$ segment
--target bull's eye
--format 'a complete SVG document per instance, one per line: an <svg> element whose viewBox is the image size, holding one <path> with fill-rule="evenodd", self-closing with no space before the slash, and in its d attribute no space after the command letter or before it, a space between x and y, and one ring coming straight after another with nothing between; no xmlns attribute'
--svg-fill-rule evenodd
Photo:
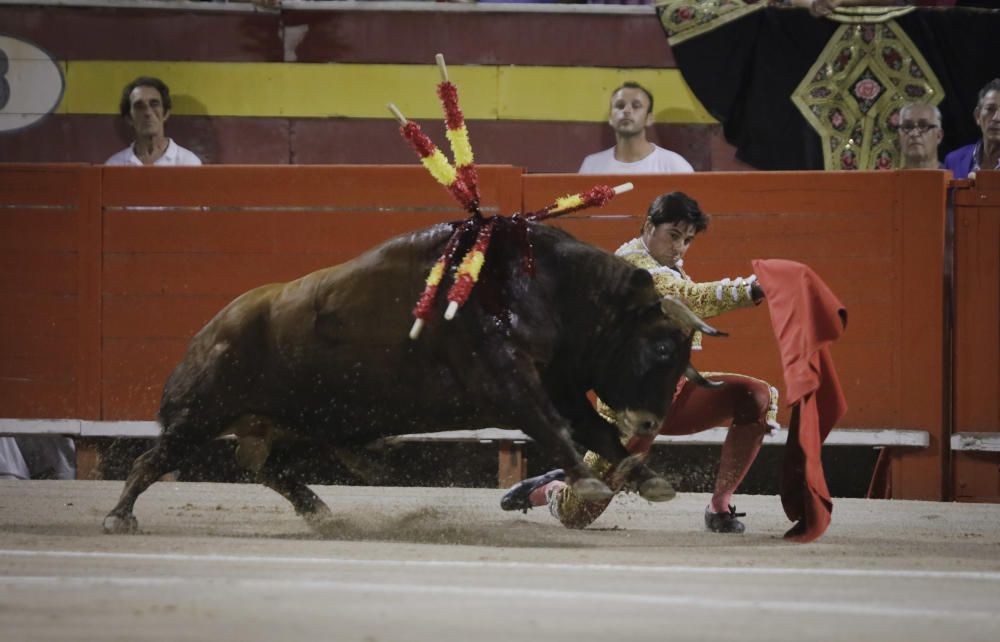
<svg viewBox="0 0 1000 642"><path fill-rule="evenodd" d="M673 346L671 342L667 341L660 341L655 344L654 348L654 352L656 359L661 361L669 359L673 353Z"/></svg>

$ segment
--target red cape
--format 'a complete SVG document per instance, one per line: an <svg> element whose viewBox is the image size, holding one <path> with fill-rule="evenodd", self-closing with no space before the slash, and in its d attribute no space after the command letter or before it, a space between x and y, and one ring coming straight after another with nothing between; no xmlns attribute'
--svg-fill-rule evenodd
<svg viewBox="0 0 1000 642"><path fill-rule="evenodd" d="M847 314L843 305L820 278L807 266L793 261L773 259L753 261L754 272L766 294L773 330L779 346L783 367L786 403L793 408L789 429L781 487L781 497L786 516L797 523L785 534L786 538L800 542L814 541L824 533L831 520L832 502L825 479L820 452L823 441L847 408L830 352L830 344L841 336L846 326Z"/></svg>

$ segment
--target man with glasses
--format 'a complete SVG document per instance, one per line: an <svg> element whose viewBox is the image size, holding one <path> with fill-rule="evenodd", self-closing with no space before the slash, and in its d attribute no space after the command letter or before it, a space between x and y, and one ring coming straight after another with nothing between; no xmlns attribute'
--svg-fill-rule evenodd
<svg viewBox="0 0 1000 642"><path fill-rule="evenodd" d="M967 178L970 174L982 169L1000 169L1000 78L994 78L980 90L977 105L973 113L974 118L982 133L982 138L977 142L960 148L951 152L945 157L944 166L952 171L955 179Z"/></svg>
<svg viewBox="0 0 1000 642"><path fill-rule="evenodd" d="M941 165L938 156L938 148L943 136L941 125L941 115L938 108L924 103L908 103L899 111L899 133L902 158L901 169L940 169Z"/></svg>

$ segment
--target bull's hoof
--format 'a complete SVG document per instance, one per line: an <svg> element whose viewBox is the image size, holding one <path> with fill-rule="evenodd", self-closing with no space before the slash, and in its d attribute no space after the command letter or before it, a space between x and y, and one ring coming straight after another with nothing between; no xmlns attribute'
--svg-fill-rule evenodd
<svg viewBox="0 0 1000 642"><path fill-rule="evenodd" d="M649 501L654 502L662 502L672 500L676 495L676 491L668 481L660 477L655 477L647 480L640 485L639 490L640 496Z"/></svg>
<svg viewBox="0 0 1000 642"><path fill-rule="evenodd" d="M610 499L614 493L602 482L595 478L585 478L577 480L572 487L579 498L585 501L597 501Z"/></svg>
<svg viewBox="0 0 1000 642"><path fill-rule="evenodd" d="M326 504L320 504L311 512L301 514L308 526L315 532L320 535L329 536L333 535L337 529L337 525L332 512Z"/></svg>
<svg viewBox="0 0 1000 642"><path fill-rule="evenodd" d="M138 522L136 517L132 513L122 516L111 514L105 517L102 524L104 532L108 534L134 534L138 532Z"/></svg>

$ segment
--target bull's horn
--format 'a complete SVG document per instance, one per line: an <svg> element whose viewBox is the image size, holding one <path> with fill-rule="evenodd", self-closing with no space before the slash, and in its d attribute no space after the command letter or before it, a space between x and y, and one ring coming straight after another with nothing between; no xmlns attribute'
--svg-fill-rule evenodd
<svg viewBox="0 0 1000 642"><path fill-rule="evenodd" d="M713 336L729 336L724 332L716 329L708 324L690 310L686 305L675 298L670 296L662 298L661 309L666 316L683 327L690 329L696 329L706 334Z"/></svg>
<svg viewBox="0 0 1000 642"><path fill-rule="evenodd" d="M686 378L699 386L711 388L717 388L724 385L724 381L714 381L704 378L693 366L689 364L685 371Z"/></svg>

